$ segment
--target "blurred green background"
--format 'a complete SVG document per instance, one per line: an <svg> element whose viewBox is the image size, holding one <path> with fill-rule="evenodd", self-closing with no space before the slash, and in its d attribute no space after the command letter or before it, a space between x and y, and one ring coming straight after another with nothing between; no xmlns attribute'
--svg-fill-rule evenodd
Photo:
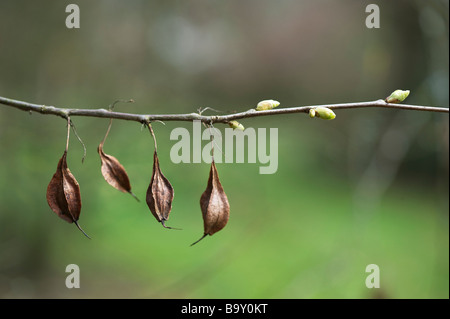
<svg viewBox="0 0 450 319"><path fill-rule="evenodd" d="M218 164L219 177L231 203L230 221L225 229L192 247L188 246L204 233L199 201L207 183L209 164L172 164L170 132L178 126L192 130L191 123L154 123L162 171L176 189L169 226L184 228L180 231L165 230L155 220L145 203L145 193L151 178L153 145L149 132L134 122L114 121L104 151L118 158L125 167L141 203L107 185L101 174L97 147L106 132L108 119L73 117L78 133L87 145L87 159L81 164L83 149L72 134L67 163L80 184L83 206L79 222L93 240L86 239L75 227L58 218L47 205L45 192L65 147L66 123L59 117L27 113L0 104L0 297L5 298L449 298L449 163L449 114L386 109L359 109L338 111L335 121L315 120L302 113L241 120L245 127L278 128L278 171L272 175L259 175L259 164ZM41 104L75 108L104 108L117 99L134 99L137 103L116 105L118 111L147 114L196 112L199 107L210 107L224 112L245 111L264 99L277 99L283 107L373 100L386 97L395 89L411 89L407 104L449 106L449 48L448 1L210 1L76 1L81 11L81 29L65 28L67 1L0 1L0 96ZM81 268L81 289L66 289L66 265L74 263ZM378 264L381 276L381 289L368 289L365 285L367 264ZM366 29L366 5L376 3L380 6L381 28Z"/></svg>

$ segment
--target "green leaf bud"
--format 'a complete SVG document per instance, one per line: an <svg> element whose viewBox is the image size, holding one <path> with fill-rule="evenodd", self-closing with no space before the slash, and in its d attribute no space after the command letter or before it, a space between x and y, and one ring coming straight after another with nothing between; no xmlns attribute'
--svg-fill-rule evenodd
<svg viewBox="0 0 450 319"><path fill-rule="evenodd" d="M228 124L231 128L239 130L244 131L244 129L245 129L243 125L237 121L233 121L235 120L228 122Z"/></svg>
<svg viewBox="0 0 450 319"><path fill-rule="evenodd" d="M263 100L258 103L256 109L257 111L268 110L272 109L280 105L280 102L273 100Z"/></svg>
<svg viewBox="0 0 450 319"><path fill-rule="evenodd" d="M322 119L331 120L335 118L336 116L336 115L331 109L324 107L316 107L313 112L310 110L310 117L314 117L311 114L312 113L317 117L321 118Z"/></svg>
<svg viewBox="0 0 450 319"><path fill-rule="evenodd" d="M389 103L400 103L404 101L408 96L410 92L409 90L395 90L390 96L385 99L386 102Z"/></svg>

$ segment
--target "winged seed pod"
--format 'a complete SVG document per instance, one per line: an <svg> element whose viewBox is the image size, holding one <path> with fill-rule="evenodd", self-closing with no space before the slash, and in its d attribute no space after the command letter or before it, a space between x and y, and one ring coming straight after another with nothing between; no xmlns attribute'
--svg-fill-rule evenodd
<svg viewBox="0 0 450 319"><path fill-rule="evenodd" d="M258 103L256 109L257 111L268 110L272 109L280 105L280 102L273 100L263 100Z"/></svg>
<svg viewBox="0 0 450 319"><path fill-rule="evenodd" d="M230 208L228 200L226 195L220 182L214 160L212 160L207 187L201 197L200 202L204 224L204 235L190 246L194 245L200 241L208 235L212 235L225 227L228 221Z"/></svg>
<svg viewBox="0 0 450 319"><path fill-rule="evenodd" d="M165 221L169 220L169 215L171 211L173 198L174 196L174 191L172 186L165 176L162 173L160 169L159 162L156 149L155 149L154 153L153 172L150 184L147 191L146 198L147 205L157 221L161 223L163 227L171 229L177 229L165 225Z"/></svg>
<svg viewBox="0 0 450 319"><path fill-rule="evenodd" d="M81 210L81 198L79 185L67 166L66 156L67 158L67 150L66 150L58 163L57 169L50 182L47 189L47 201L51 209L61 218L69 223L74 223L78 228L86 237L90 238L81 228L78 223Z"/></svg>
<svg viewBox="0 0 450 319"><path fill-rule="evenodd" d="M409 95L410 91L408 90L395 90L390 96L385 99L385 102L390 103L400 103L404 101Z"/></svg>

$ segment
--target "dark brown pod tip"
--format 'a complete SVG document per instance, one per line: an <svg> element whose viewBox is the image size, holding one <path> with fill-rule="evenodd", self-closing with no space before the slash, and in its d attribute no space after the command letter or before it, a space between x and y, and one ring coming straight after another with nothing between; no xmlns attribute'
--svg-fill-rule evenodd
<svg viewBox="0 0 450 319"><path fill-rule="evenodd" d="M190 246L194 245L200 241L208 235L212 235L225 227L228 221L230 208L228 200L226 195L220 182L216 166L214 160L212 160L208 182L207 187L201 197L200 202L204 224L204 235Z"/></svg>
<svg viewBox="0 0 450 319"><path fill-rule="evenodd" d="M90 238L81 228L78 223L81 210L81 198L79 185L67 166L66 158L67 156L66 150L58 163L57 169L50 182L47 189L47 201L51 209L61 218L69 223L74 223L83 234L88 238Z"/></svg>
<svg viewBox="0 0 450 319"><path fill-rule="evenodd" d="M169 220L169 215L171 211L174 192L172 185L170 183L160 170L159 161L156 150L155 149L154 154L153 171L150 184L147 191L146 196L146 201L149 208L152 213L157 220L157 221L161 223L164 228L173 229L179 229L177 228L173 228L165 225L165 221Z"/></svg>
<svg viewBox="0 0 450 319"><path fill-rule="evenodd" d="M104 178L109 184L120 191L131 194L139 203L139 200L135 194L131 191L131 187L129 179L124 167L115 157L104 153L103 148L103 141L97 149L101 159L101 171Z"/></svg>

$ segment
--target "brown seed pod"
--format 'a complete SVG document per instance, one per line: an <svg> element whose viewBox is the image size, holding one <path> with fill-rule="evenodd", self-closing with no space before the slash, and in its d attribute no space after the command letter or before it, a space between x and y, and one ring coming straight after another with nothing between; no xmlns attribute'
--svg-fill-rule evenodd
<svg viewBox="0 0 450 319"><path fill-rule="evenodd" d="M138 202L139 200L135 194L131 191L131 187L130 183L129 178L123 166L114 156L103 153L103 141L97 149L101 159L101 171L104 178L109 184L120 191L131 194Z"/></svg>
<svg viewBox="0 0 450 319"><path fill-rule="evenodd" d="M77 222L79 218L81 210L81 198L79 185L67 166L66 156L67 158L67 148L58 163L57 169L50 182L47 189L47 201L51 209L61 218L69 223L74 223L86 237L90 238L81 228Z"/></svg>
<svg viewBox="0 0 450 319"><path fill-rule="evenodd" d="M130 183L129 178L123 166L114 156L110 155L104 153L103 148L104 143L107 137L111 127L112 120L111 118L105 137L99 145L97 150L100 156L101 162L101 171L104 178L109 184L120 191L131 194L138 202L139 200L135 194L131 191L131 187Z"/></svg>
<svg viewBox="0 0 450 319"><path fill-rule="evenodd" d="M212 235L225 227L228 221L230 208L228 200L226 195L220 182L216 166L214 160L212 160L211 165L209 178L206 190L201 196L200 203L204 224L204 235L190 246L194 245L208 235Z"/></svg>
<svg viewBox="0 0 450 319"><path fill-rule="evenodd" d="M147 191L146 198L147 205L157 221L161 223L163 227L171 229L176 229L165 225L165 221L169 220L169 215L171 211L173 198L174 196L174 191L172 186L165 176L162 173L160 169L159 162L156 149L155 149L154 153L153 172L150 184Z"/></svg>

